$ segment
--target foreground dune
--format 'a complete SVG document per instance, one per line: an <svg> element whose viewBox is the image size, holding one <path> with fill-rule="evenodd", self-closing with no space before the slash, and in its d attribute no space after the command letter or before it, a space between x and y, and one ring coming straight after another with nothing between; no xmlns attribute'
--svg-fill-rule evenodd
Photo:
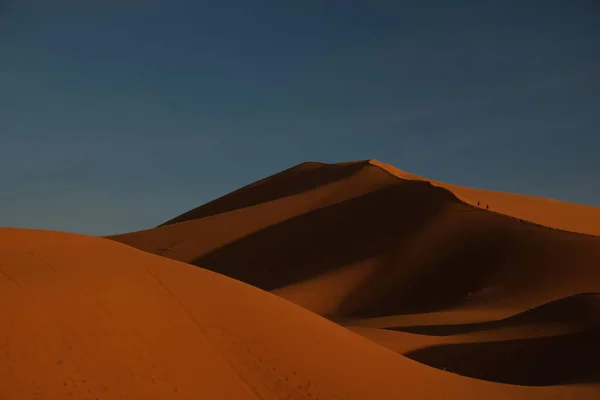
<svg viewBox="0 0 600 400"><path fill-rule="evenodd" d="M428 367L393 352L276 296L215 273L139 251L108 240L55 232L13 229L1 229L0 237L0 398L5 399L251 399L481 399L597 399L596 387L583 384L549 387L524 387L475 380Z"/></svg>

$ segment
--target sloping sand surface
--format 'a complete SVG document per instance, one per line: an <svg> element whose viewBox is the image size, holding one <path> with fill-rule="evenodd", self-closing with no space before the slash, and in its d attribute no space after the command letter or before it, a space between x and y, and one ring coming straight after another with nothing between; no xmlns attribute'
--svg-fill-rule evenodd
<svg viewBox="0 0 600 400"><path fill-rule="evenodd" d="M594 386L524 387L486 382L441 371L410 360L284 300L255 288L203 269L152 255L104 239L54 232L2 228L0 237L0 393L2 399L282 399L470 399L488 398L493 399L596 399L598 394Z"/></svg>
<svg viewBox="0 0 600 400"><path fill-rule="evenodd" d="M325 170L321 167L325 164L313 162L306 162L262 180L253 183L215 200L189 211L166 222L162 226L218 214L267 202L305 192L350 177L361 168L360 163L337 164ZM290 185L291 180L294 184Z"/></svg>

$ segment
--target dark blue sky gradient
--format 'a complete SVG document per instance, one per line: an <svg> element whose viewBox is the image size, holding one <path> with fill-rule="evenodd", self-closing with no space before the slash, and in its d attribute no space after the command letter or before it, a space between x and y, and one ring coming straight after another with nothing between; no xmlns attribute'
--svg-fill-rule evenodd
<svg viewBox="0 0 600 400"><path fill-rule="evenodd" d="M402 1L283 1L71 0L0 0L0 226L32 227L95 234L108 234L150 227L241 186L306 160L331 162L375 158L417 174L462 185L538 195L600 206L600 2L594 0Z"/></svg>

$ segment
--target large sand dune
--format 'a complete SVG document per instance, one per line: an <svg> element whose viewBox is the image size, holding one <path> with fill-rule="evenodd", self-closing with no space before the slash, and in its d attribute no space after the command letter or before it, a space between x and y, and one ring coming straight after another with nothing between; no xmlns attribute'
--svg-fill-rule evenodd
<svg viewBox="0 0 600 400"><path fill-rule="evenodd" d="M46 231L2 229L0 233L0 399L8 399L249 399L480 399L596 399L598 394L595 386L577 384L549 387L527 387L501 384L468 378L423 365L397 354L310 312L271 294L206 270L146 253L103 239Z"/></svg>
<svg viewBox="0 0 600 400"><path fill-rule="evenodd" d="M573 294L600 291L600 238L586 234L563 231L552 225L553 207L562 207L567 214L573 212L569 204L552 202L547 211L549 219L536 223L479 208L465 202L452 191L427 181L399 178L381 167L380 163L370 161L336 165L303 164L219 199L184 215L183 221L111 238L138 248L215 271L277 294L320 314L339 320L430 312L460 308L502 308L512 312L521 311ZM314 181L302 181L301 186L310 190L294 193L295 177L308 172ZM243 199L244 190L251 191L253 199L270 199L260 203L235 202L231 199ZM586 231L598 229L592 217ZM289 188L282 185L287 175ZM342 177L331 182L330 177Z"/></svg>
<svg viewBox="0 0 600 400"><path fill-rule="evenodd" d="M596 293L600 292L600 236L600 209L535 197L464 188L412 175L374 160L339 164L305 163L255 183L173 219L157 228L110 237L143 250L204 268L232 277L290 300L404 356L435 368L486 381L529 386L555 387L576 381L597 388L595 376L600 375L597 347L599 310Z"/></svg>

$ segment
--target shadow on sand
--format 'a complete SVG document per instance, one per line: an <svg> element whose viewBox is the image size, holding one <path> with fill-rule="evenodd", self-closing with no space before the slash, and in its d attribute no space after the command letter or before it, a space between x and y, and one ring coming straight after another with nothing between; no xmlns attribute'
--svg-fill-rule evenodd
<svg viewBox="0 0 600 400"><path fill-rule="evenodd" d="M544 386L574 383L600 383L600 329L590 331L565 334L559 336L532 338L503 341L438 345L409 352L405 356L421 363L468 377L508 384L535 386Z"/></svg>
<svg viewBox="0 0 600 400"><path fill-rule="evenodd" d="M545 323L558 323L578 327L596 327L600 329L600 293L582 293L556 300L504 319L486 322L459 324L412 326L395 327L385 329L409 333L433 336L449 336L525 325Z"/></svg>

